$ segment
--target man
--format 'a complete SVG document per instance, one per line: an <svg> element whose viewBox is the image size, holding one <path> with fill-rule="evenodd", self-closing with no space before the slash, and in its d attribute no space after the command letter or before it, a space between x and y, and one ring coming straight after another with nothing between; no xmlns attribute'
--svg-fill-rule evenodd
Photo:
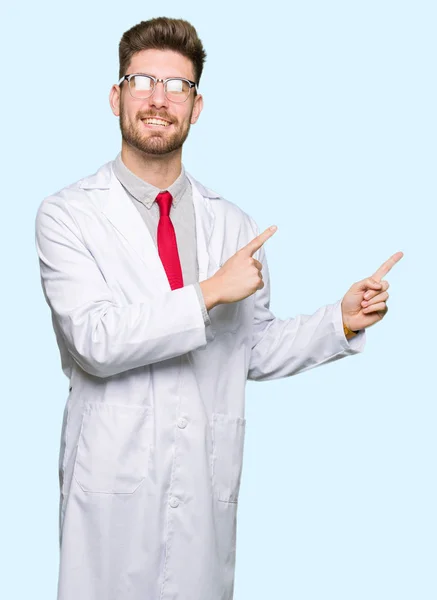
<svg viewBox="0 0 437 600"><path fill-rule="evenodd" d="M244 399L246 379L261 381L295 374L363 350L365 329L380 320L387 311L388 283L382 279L403 254L397 252L373 276L354 284L338 303L320 308L314 315L279 320L269 311L269 276L263 245L276 228L259 233L253 220L235 205L198 183L184 170L181 160L183 142L202 111L203 99L197 90L206 54L194 28L183 20L160 18L138 24L124 34L120 43L120 81L110 89L111 110L121 121L122 153L95 173L43 200L36 218L36 236L43 289L51 311L63 368L71 384L65 410L60 457L60 547L59 600L230 600L233 596L236 538L236 519L245 434Z"/></svg>

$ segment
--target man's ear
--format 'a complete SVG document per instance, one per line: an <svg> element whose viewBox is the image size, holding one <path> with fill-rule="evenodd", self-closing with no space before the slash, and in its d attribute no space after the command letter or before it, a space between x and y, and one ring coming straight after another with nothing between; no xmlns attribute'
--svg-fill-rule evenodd
<svg viewBox="0 0 437 600"><path fill-rule="evenodd" d="M120 116L120 99L121 91L120 87L116 84L114 84L111 88L109 95L109 101L111 108L112 111L115 116Z"/></svg>
<svg viewBox="0 0 437 600"><path fill-rule="evenodd" d="M190 121L191 124L195 124L197 121L203 108L203 99L202 95L199 94L195 97L193 109Z"/></svg>

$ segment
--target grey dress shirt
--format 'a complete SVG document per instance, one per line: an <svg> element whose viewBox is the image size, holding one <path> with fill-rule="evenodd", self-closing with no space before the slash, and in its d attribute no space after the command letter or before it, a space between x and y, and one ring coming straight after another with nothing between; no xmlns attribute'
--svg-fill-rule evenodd
<svg viewBox="0 0 437 600"><path fill-rule="evenodd" d="M148 228L156 248L157 246L157 231L160 214L159 207L155 201L157 195L162 191L169 191L173 198L170 213L170 218L174 226L182 272L184 286L192 284L196 289L205 324L209 325L210 321L198 280L198 268L195 217L191 183L187 177L183 166L179 176L166 190L162 190L142 180L126 167L121 158L121 152L116 158L113 164L113 169L116 176L139 212Z"/></svg>

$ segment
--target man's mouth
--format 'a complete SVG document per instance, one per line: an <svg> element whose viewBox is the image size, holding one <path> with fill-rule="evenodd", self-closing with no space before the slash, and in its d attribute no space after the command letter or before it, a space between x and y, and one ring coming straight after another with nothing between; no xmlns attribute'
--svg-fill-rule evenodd
<svg viewBox="0 0 437 600"><path fill-rule="evenodd" d="M150 118L142 119L142 120L145 125L156 127L167 127L171 125L172 124L168 121L160 118L154 117L148 117Z"/></svg>

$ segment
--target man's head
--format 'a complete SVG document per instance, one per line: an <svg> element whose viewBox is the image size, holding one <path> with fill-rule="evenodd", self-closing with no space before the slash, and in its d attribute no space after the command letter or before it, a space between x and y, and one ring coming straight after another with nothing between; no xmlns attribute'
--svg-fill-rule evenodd
<svg viewBox="0 0 437 600"><path fill-rule="evenodd" d="M120 85L113 85L110 94L110 103L114 114L120 117L120 126L123 142L132 148L146 154L165 155L180 149L188 135L190 125L197 121L203 106L202 96L198 94L196 88L201 76L206 54L193 26L188 21L160 17L139 23L123 34L119 46L119 69ZM133 74L147 75L159 80L176 78L165 84L143 77L132 77L127 80L121 80L124 76ZM163 119L164 121L151 120L152 117Z"/></svg>

